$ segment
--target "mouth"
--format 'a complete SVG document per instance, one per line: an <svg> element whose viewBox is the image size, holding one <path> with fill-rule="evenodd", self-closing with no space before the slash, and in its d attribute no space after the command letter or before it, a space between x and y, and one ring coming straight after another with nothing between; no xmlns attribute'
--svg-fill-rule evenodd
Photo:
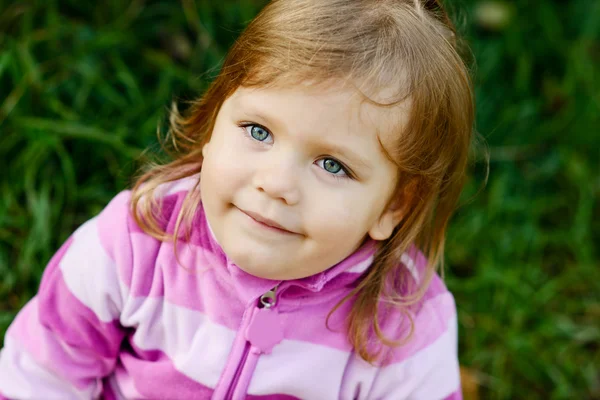
<svg viewBox="0 0 600 400"><path fill-rule="evenodd" d="M291 234L299 234L296 232L290 231L277 222L270 219L264 217L259 214L250 211L246 211L238 208L240 211L250 218L255 222L264 227L268 229L282 233Z"/></svg>

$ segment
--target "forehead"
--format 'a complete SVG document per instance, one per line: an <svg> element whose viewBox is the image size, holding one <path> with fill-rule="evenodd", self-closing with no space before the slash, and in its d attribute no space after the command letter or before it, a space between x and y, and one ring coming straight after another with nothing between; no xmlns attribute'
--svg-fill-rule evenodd
<svg viewBox="0 0 600 400"><path fill-rule="evenodd" d="M319 82L304 81L292 86L285 86L280 83L264 87L239 87L230 98L234 108L263 117L271 122L294 125L300 129L304 127L310 131L320 133L320 137L325 140L329 137L342 138L358 142L376 142L387 155L391 147L395 144L407 121L410 104L408 100L391 105L392 91L386 90L363 92L347 82L336 80L335 81Z"/></svg>

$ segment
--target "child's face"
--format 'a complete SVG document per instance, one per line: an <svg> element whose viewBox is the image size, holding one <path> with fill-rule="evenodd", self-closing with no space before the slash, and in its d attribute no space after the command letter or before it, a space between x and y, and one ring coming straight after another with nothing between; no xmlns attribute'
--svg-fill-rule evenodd
<svg viewBox="0 0 600 400"><path fill-rule="evenodd" d="M303 278L325 270L344 259L359 247L367 236L379 241L388 238L400 217L399 210L386 207L394 191L397 180L397 168L385 155L380 142L387 144L384 127L391 125L389 111L361 101L353 89L300 86L292 89L268 88L241 88L225 101L218 114L210 142L203 149L204 158L201 175L201 194L206 215L216 238L229 258L245 271L259 277L280 280Z"/></svg>

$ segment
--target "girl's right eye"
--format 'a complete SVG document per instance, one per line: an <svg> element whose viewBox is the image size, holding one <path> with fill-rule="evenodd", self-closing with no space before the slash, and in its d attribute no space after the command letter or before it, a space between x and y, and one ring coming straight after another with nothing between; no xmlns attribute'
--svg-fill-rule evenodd
<svg viewBox="0 0 600 400"><path fill-rule="evenodd" d="M251 138L257 141L270 143L272 141L271 137L271 133L265 128L259 125L255 124L248 124L243 127Z"/></svg>

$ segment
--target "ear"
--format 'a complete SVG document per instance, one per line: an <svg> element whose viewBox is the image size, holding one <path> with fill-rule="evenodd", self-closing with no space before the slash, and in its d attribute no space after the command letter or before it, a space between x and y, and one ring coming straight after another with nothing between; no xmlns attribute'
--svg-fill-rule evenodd
<svg viewBox="0 0 600 400"><path fill-rule="evenodd" d="M388 239L392 234L395 229L405 217L412 207L412 203L415 198L419 181L413 179L406 182L403 189L393 195L393 199L381 215L376 221L368 233L372 239L380 241Z"/></svg>
<svg viewBox="0 0 600 400"><path fill-rule="evenodd" d="M380 217L375 222L371 229L367 232L372 239L380 241L388 239L391 235L396 226L402 221L404 215L403 208L388 207Z"/></svg>

